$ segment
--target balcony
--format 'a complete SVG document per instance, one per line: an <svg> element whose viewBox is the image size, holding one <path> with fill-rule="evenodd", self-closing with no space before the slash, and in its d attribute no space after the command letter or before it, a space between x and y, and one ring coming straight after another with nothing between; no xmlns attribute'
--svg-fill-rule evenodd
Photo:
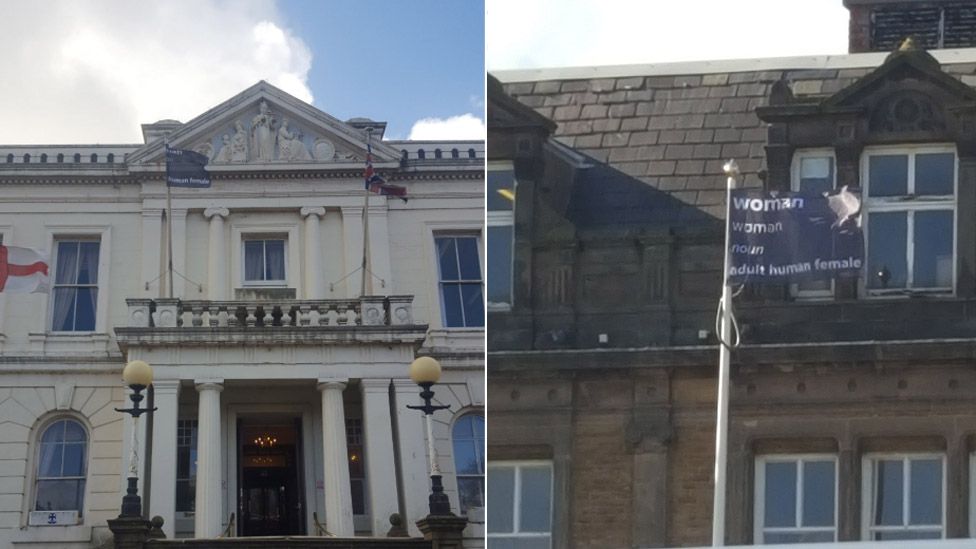
<svg viewBox="0 0 976 549"><path fill-rule="evenodd" d="M219 301L168 299L127 299L127 326L115 329L120 346L166 344L312 344L335 343L410 343L418 345L426 338L427 325L415 323L412 308L413 296L365 296L358 299L325 300L266 299Z"/></svg>

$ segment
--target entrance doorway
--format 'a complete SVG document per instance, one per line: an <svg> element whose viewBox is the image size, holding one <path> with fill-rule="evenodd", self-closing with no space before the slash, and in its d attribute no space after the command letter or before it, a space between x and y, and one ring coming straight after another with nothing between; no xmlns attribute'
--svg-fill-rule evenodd
<svg viewBox="0 0 976 549"><path fill-rule="evenodd" d="M301 456L301 419L292 417L243 417L238 420L238 509L239 513L238 532L239 536L276 536L305 534L305 526L303 518L304 497Z"/></svg>

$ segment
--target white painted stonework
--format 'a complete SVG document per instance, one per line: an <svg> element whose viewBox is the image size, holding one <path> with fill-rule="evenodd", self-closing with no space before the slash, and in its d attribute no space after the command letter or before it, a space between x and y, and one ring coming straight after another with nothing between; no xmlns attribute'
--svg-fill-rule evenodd
<svg viewBox="0 0 976 549"><path fill-rule="evenodd" d="M184 124L167 120L144 126L145 145L0 145L0 234L3 244L44 249L52 255L52 284L57 271L56 243L67 240L99 242L93 330L54 332L55 294L0 294L0 547L98 547L110 536L105 521L119 514L130 450L132 421L113 409L129 405L120 375L126 360L143 359L154 367L153 420L139 422L140 489L146 514L163 516L166 537L213 537L227 531L233 536L276 528L293 534L316 535L319 527L340 535L387 535L390 513L404 513L412 535L420 535L414 523L426 513L428 489L426 437L420 413L404 406L419 403L418 388L408 380L408 365L417 355L434 355L444 366L442 382L434 387L438 402L452 407L435 415L434 437L453 511L459 510L451 431L454 421L467 413L484 414L483 328L444 327L435 237L443 234L477 236L484 280L484 143L381 141L384 123L359 119L342 122L262 82ZM86 430L83 506L75 524L35 525L41 436L50 425L68 417ZM167 219L163 156L164 134L172 147L197 150L210 157L210 189L172 188L172 219ZM367 125L372 127L373 167L392 183L406 187L409 201L372 194L368 197L371 293L360 296ZM251 240L283 241L283 280L249 280L244 247ZM484 510L472 508L467 532L471 547L482 547ZM171 227L173 236L174 293L167 297L165 239ZM271 446L259 446L265 435L276 440Z"/></svg>

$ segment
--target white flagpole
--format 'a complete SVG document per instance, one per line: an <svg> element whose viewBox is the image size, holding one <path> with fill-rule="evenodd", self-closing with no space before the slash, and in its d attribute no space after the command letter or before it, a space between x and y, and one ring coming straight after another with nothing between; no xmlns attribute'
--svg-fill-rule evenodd
<svg viewBox="0 0 976 549"><path fill-rule="evenodd" d="M172 220L172 206L170 186L168 182L168 170L164 175L164 182L166 189L167 213L166 212L167 235L167 267L166 282L167 292L166 297L172 298L174 293L173 289L174 285L173 276L173 243ZM164 159L168 166L168 157L166 151L168 148L168 138L164 140Z"/></svg>
<svg viewBox="0 0 976 549"><path fill-rule="evenodd" d="M731 263L729 230L730 224L731 194L739 174L738 166L734 160L730 160L724 167L727 177L726 201L727 205L726 218L723 281L722 295L720 304L721 310L720 331L716 434L716 451L714 469L713 525L712 532L712 546L716 547L725 546L726 477L727 463L730 363L730 348L732 344L732 298L728 278Z"/></svg>
<svg viewBox="0 0 976 549"><path fill-rule="evenodd" d="M361 267L361 287L360 296L370 295L372 293L371 288L371 275L369 267L369 234L368 225L369 217L368 210L370 189L364 180L365 191L364 195L363 220L363 253ZM366 128L368 148L370 145L372 128ZM368 287L370 291L367 293Z"/></svg>

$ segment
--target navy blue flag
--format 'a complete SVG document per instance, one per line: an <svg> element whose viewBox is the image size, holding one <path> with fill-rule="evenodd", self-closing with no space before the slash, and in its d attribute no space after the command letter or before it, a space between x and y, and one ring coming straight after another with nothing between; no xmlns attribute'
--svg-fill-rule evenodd
<svg viewBox="0 0 976 549"><path fill-rule="evenodd" d="M729 207L729 242L730 264L728 278L732 283L753 282L780 282L829 280L838 275L859 276L864 263L864 245L860 219L861 203L859 190L847 186L820 195L788 192L769 193L753 189L733 190Z"/></svg>
<svg viewBox="0 0 976 549"><path fill-rule="evenodd" d="M167 185L173 187L207 188L211 186L210 174L205 169L209 159L204 155L191 150L174 149L166 146L166 175Z"/></svg>

